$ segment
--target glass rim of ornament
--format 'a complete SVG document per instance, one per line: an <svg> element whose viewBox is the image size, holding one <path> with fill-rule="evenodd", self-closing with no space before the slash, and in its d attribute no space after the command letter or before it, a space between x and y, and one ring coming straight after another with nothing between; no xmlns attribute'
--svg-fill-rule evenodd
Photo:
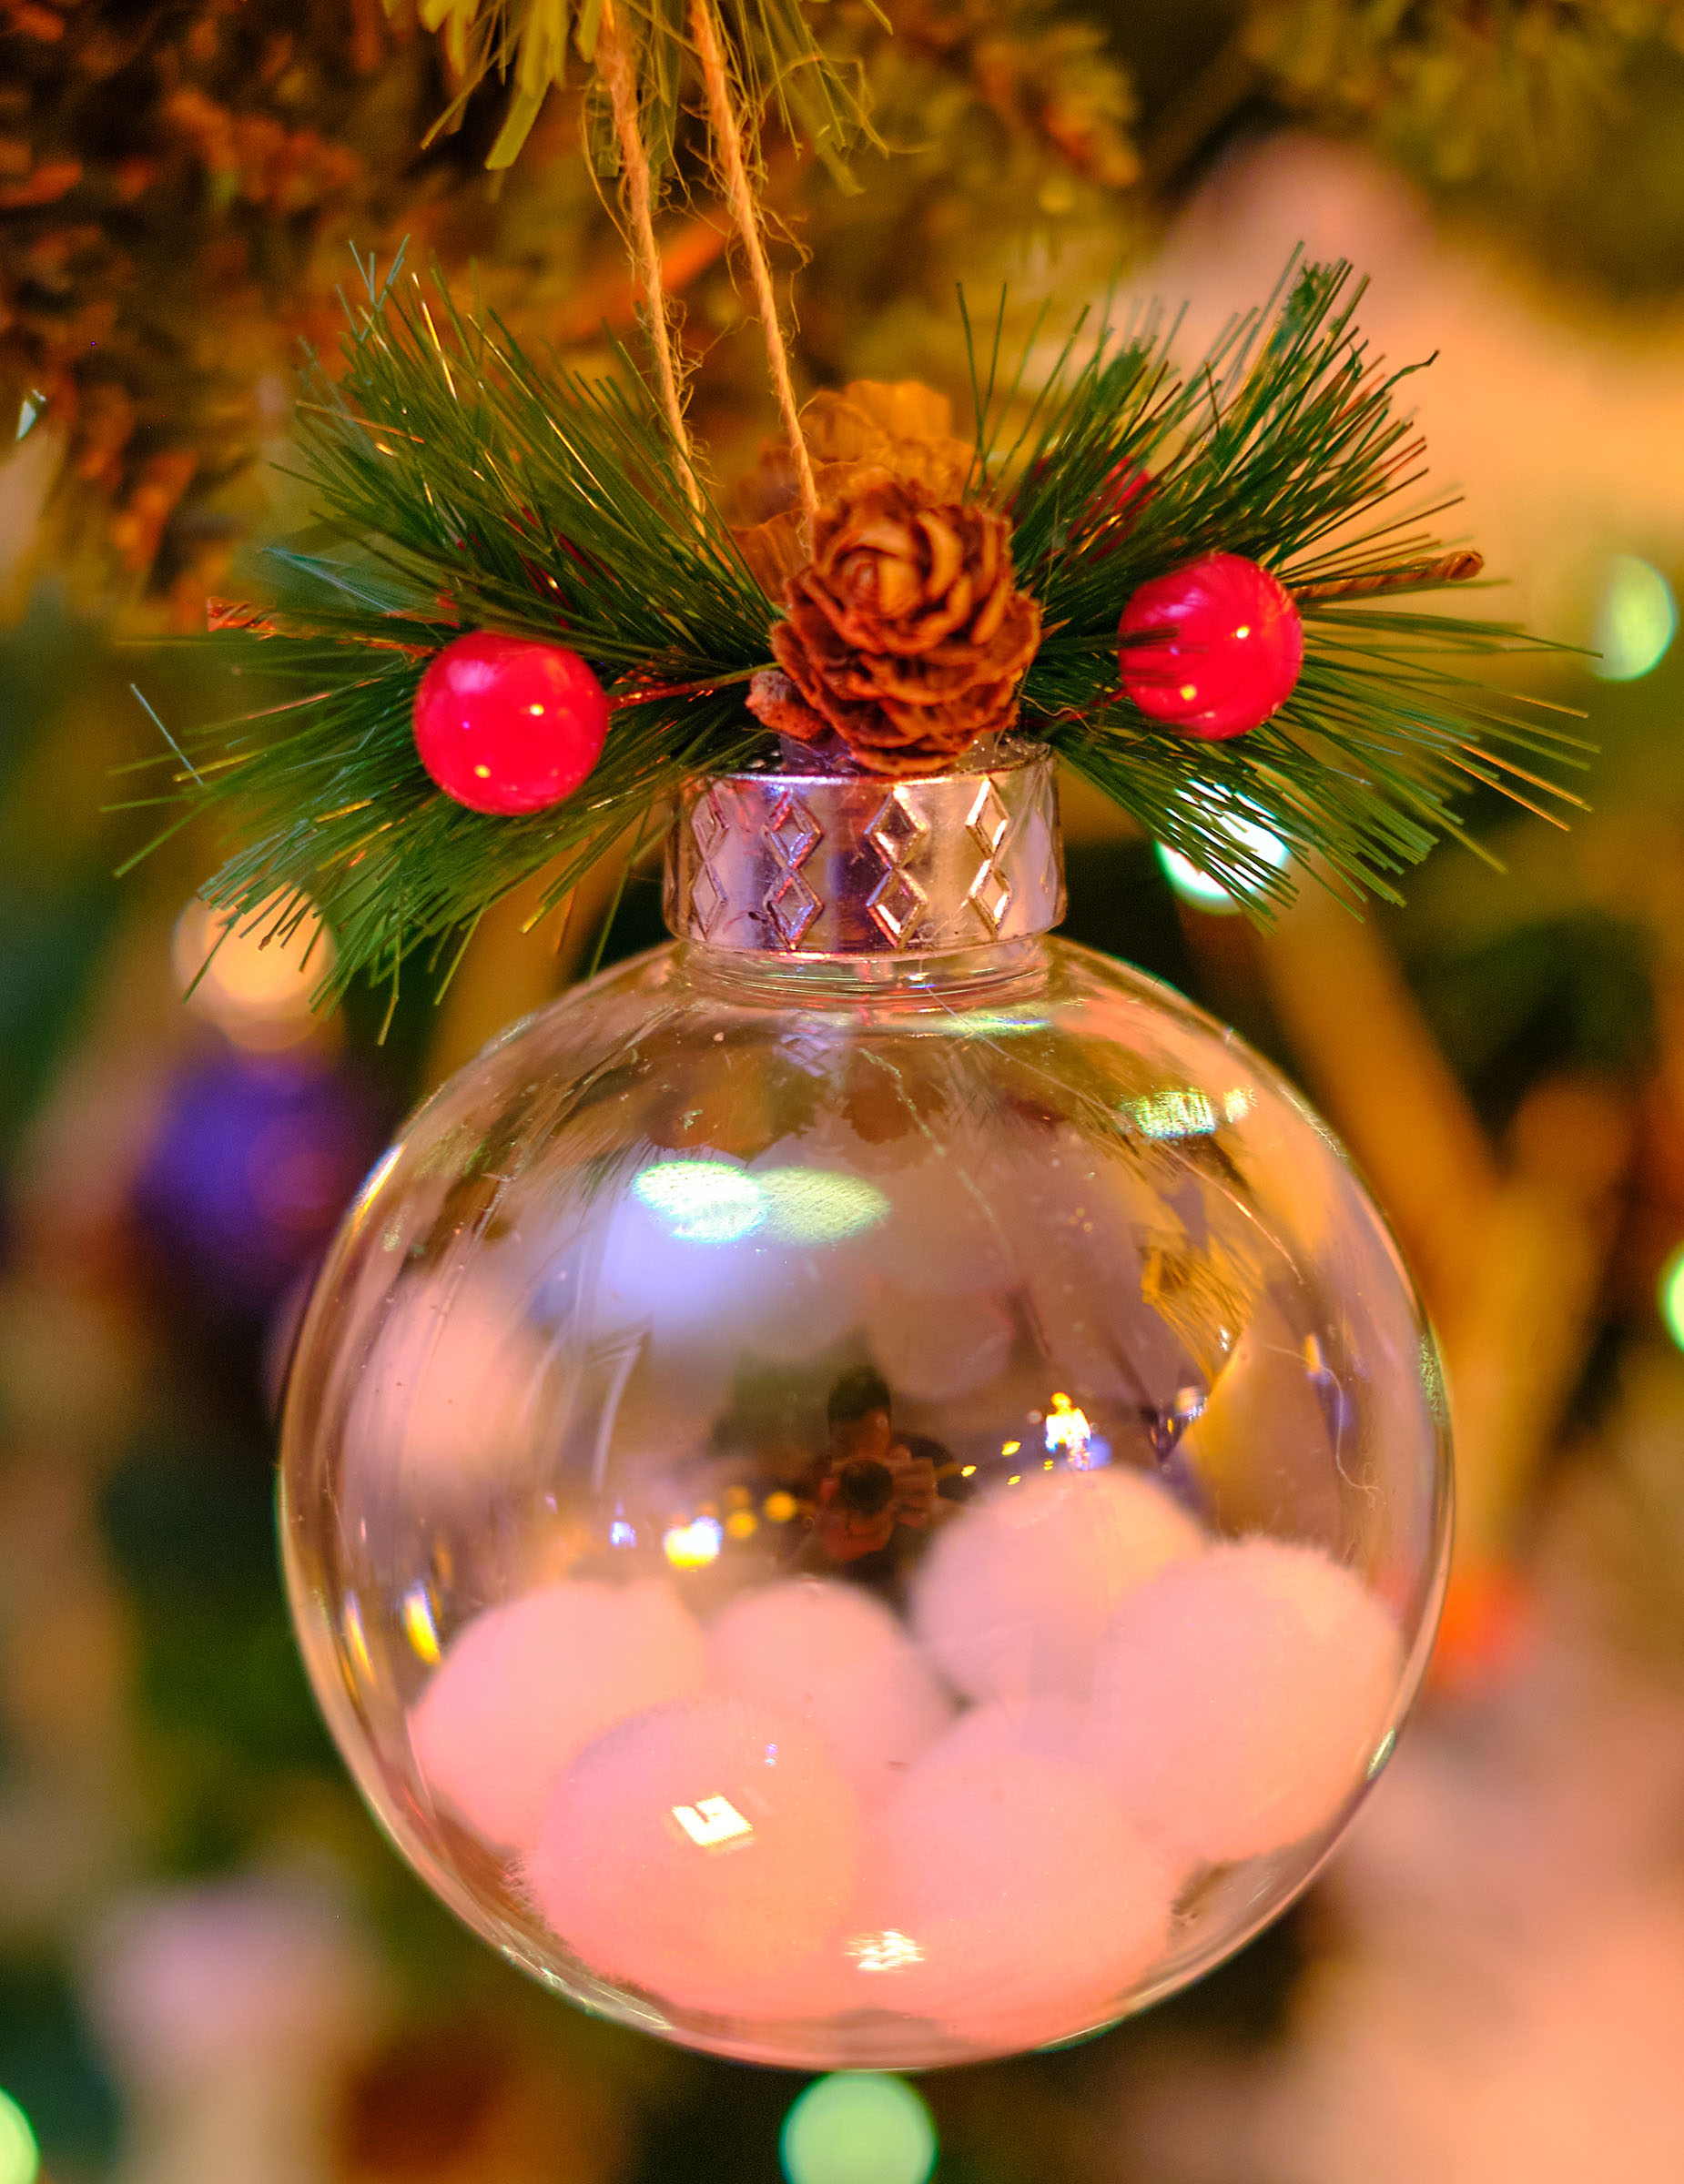
<svg viewBox="0 0 1684 2184"><path fill-rule="evenodd" d="M986 739L942 771L900 776L827 768L817 753L810 763L692 775L682 787L666 844L664 918L702 978L733 986L774 960L780 996L790 994L792 970L802 992L819 1004L833 995L853 1006L876 996L903 1003L924 995L1007 991L1038 973L1040 938L1062 919L1065 895L1055 756L1048 746L1015 738Z"/></svg>

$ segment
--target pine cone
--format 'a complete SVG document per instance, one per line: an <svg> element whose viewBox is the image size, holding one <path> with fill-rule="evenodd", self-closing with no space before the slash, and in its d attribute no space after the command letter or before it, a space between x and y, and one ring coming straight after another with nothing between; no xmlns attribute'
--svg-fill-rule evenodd
<svg viewBox="0 0 1684 2184"><path fill-rule="evenodd" d="M946 397L915 381L887 383L855 380L839 391L823 389L805 405L799 420L822 500L835 500L846 485L867 468L920 482L944 500L959 498L973 464L974 449L951 432L951 405ZM763 441L757 464L735 488L735 538L747 563L770 597L781 598L786 580L806 564L805 521L800 507L794 463L786 441Z"/></svg>
<svg viewBox="0 0 1684 2184"><path fill-rule="evenodd" d="M812 742L834 731L866 771L893 775L926 774L955 759L979 736L1007 732L1017 721L1017 690L1040 642L1040 613L1037 602L1014 589L1008 524L990 511L942 499L918 482L867 470L852 478L817 519L812 561L785 585L787 619L774 629L771 644L782 673L756 677L747 703L767 725Z"/></svg>

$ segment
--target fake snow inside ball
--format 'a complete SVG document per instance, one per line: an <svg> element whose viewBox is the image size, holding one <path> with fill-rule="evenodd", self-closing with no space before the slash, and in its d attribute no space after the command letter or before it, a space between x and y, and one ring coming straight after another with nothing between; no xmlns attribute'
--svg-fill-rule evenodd
<svg viewBox="0 0 1684 2184"><path fill-rule="evenodd" d="M1391 1615L1354 1575L1318 1550L1253 1537L1165 1571L1121 1603L1101 1648L1089 1733L1089 1756L1112 1781L1131 1813L1157 1838L1202 1859L1221 1863L1277 1849L1331 1823L1367 1774L1387 1719L1400 1673L1400 1640Z"/></svg>
<svg viewBox="0 0 1684 2184"><path fill-rule="evenodd" d="M963 1711L942 1741L938 1754L947 1763L959 1760L1002 1764L1019 1753L1085 1763L1088 1711L1080 1702L1053 1695L1040 1701L988 1701Z"/></svg>
<svg viewBox="0 0 1684 2184"><path fill-rule="evenodd" d="M918 1401L946 1401L975 1391L995 1380L1009 1362L1016 1330L1012 1318L994 1294L983 1292L955 1297L912 1298L895 1287L886 1287L867 1316L866 1330L873 1358L881 1370L904 1396Z"/></svg>
<svg viewBox="0 0 1684 2184"><path fill-rule="evenodd" d="M786 1716L738 1697L710 1694L655 1709L621 1724L579 1755L554 1789L525 1874L543 1917L589 1968L678 2003L719 2011L765 2009L767 1991L784 1984L791 2009L807 1966L822 1988L853 1899L860 1845L857 1805L845 1778L817 1739Z"/></svg>
<svg viewBox="0 0 1684 2184"><path fill-rule="evenodd" d="M1178 1876L1169 1857L1137 1832L1113 1791L1098 1774L1070 1761L1020 1750L988 1755L948 1757L945 1739L914 1770L887 1815L879 1840L887 1926L916 1945L919 1957L881 1981L886 2006L938 2017L956 2037L989 2049L1033 2046L1088 2030L1107 2017L1127 1987L1164 1949Z"/></svg>
<svg viewBox="0 0 1684 2184"><path fill-rule="evenodd" d="M723 1611L708 1630L708 1658L714 1682L725 1690L763 1704L799 1721L822 1739L863 1800L872 1802L889 1793L910 1763L947 1727L951 1711L936 1678L891 1612L867 1593L847 1584L806 1579L767 1586L741 1595Z"/></svg>
<svg viewBox="0 0 1684 2184"><path fill-rule="evenodd" d="M410 1719L411 1743L426 1783L488 1841L505 1848L523 1848L535 1840L548 1794L574 1754L621 1719L701 1690L705 1679L702 1632L665 1581L648 1580L621 1587L584 1580L546 1586L479 1615L455 1639Z"/></svg>
<svg viewBox="0 0 1684 2184"><path fill-rule="evenodd" d="M1166 1565L1199 1552L1204 1538L1194 1522L1151 1481L1128 1471L1031 1475L1017 1487L1002 1487L940 1533L919 1576L912 1606L916 1631L951 1683L970 1697L1021 1700L1060 1694L1085 1697L1101 1633L1113 1609L1125 1595Z"/></svg>

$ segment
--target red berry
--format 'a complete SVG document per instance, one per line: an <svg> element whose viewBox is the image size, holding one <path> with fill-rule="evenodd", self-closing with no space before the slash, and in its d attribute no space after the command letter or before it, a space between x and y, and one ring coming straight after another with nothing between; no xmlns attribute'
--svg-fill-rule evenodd
<svg viewBox="0 0 1684 2184"><path fill-rule="evenodd" d="M1098 559L1123 542L1155 489L1152 475L1126 457L1111 466L1102 478L1091 501L1065 514L1062 528L1065 536L1073 541L1104 529L1110 535L1099 548L1091 550ZM1018 491L1020 499L1040 484L1053 459L1040 455L1029 463Z"/></svg>
<svg viewBox="0 0 1684 2184"><path fill-rule="evenodd" d="M1118 544L1132 527L1156 489L1151 474L1127 458L1114 464L1105 476L1080 529L1098 529L1101 523L1114 523L1118 532Z"/></svg>
<svg viewBox="0 0 1684 2184"><path fill-rule="evenodd" d="M1192 737L1217 741L1247 733L1270 718L1289 697L1298 680L1304 652L1303 626L1293 597L1273 574L1247 559L1218 551L1142 584L1129 600L1121 617L1119 657L1124 690L1142 713Z"/></svg>
<svg viewBox="0 0 1684 2184"><path fill-rule="evenodd" d="M608 724L608 701L594 672L578 655L556 644L477 631L452 641L432 660L420 682L413 707L417 751L429 774L444 793L471 810L503 816L546 809L570 795L589 774L601 753Z"/></svg>

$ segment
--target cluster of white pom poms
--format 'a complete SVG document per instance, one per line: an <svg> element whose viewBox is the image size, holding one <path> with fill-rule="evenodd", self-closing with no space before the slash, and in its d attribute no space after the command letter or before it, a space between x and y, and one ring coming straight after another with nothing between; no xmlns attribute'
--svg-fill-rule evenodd
<svg viewBox="0 0 1684 2184"><path fill-rule="evenodd" d="M703 1627L665 1581L557 1582L482 1613L459 1633L410 1718L412 1752L431 1792L517 1863L524 1889L548 1925L593 1974L685 2008L742 2020L794 2023L883 2008L938 2023L952 2040L989 2050L1042 2044L1102 2023L1169 1945L1173 1902L1196 1868L1272 1851L1327 1826L1362 1782L1393 1709L1401 1665L1396 1623L1359 1578L1318 1550L1260 1536L1217 1543L1146 1477L1116 1471L1033 1478L981 1502L938 1533L914 1582L909 1630L880 1601L848 1582L797 1578L746 1590Z"/></svg>

